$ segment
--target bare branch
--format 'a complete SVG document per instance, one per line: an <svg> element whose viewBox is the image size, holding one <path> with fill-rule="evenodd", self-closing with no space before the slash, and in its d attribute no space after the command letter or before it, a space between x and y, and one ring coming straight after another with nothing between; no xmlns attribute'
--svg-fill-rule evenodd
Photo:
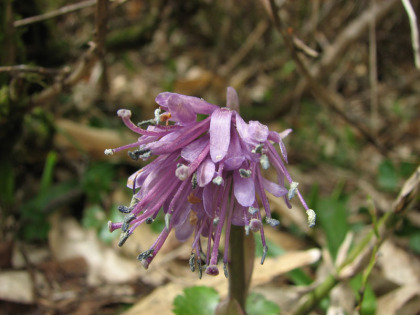
<svg viewBox="0 0 420 315"><path fill-rule="evenodd" d="M414 57L415 61L415 65L417 69L420 69L420 64L419 35L418 30L417 19L415 13L409 0L401 0L404 7L407 13L409 20L411 31L412 44Z"/></svg>

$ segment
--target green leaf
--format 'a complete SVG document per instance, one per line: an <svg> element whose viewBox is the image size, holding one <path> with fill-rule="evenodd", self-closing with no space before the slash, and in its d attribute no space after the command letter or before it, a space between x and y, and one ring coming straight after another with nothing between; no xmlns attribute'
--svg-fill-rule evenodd
<svg viewBox="0 0 420 315"><path fill-rule="evenodd" d="M374 292L371 286L367 283L365 289L364 287L364 292L363 299L361 307L360 314L367 315L372 315L376 314L376 310L377 306L375 293ZM360 300L360 292L362 284L362 276L363 275L359 274L354 277L350 279L350 285L352 288L356 296L358 301Z"/></svg>
<svg viewBox="0 0 420 315"><path fill-rule="evenodd" d="M420 254L420 233L414 233L410 238L409 242L409 246L416 254Z"/></svg>
<svg viewBox="0 0 420 315"><path fill-rule="evenodd" d="M263 295L255 293L251 293L248 297L246 303L246 305L247 315L258 315L262 314L267 315L275 315L280 313L280 307L275 303L266 299Z"/></svg>
<svg viewBox="0 0 420 315"><path fill-rule="evenodd" d="M377 180L378 184L382 189L390 191L395 191L398 186L398 175L396 170L393 164L390 160L385 160L380 163L378 171L378 175Z"/></svg>
<svg viewBox="0 0 420 315"><path fill-rule="evenodd" d="M349 229L347 221L346 202L340 199L327 198L318 200L317 209L317 220L323 229L326 235L327 240L328 248L332 256L335 258L337 254L338 250L346 235Z"/></svg>
<svg viewBox="0 0 420 315"><path fill-rule="evenodd" d="M220 298L218 292L212 288L204 286L196 286L192 287L183 289L183 295L178 295L175 299L173 304L174 306L173 312L178 315L213 315L219 302Z"/></svg>

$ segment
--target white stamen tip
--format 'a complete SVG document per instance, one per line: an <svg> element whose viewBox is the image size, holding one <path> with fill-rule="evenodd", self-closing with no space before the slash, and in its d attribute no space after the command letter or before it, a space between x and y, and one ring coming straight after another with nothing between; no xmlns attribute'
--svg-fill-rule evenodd
<svg viewBox="0 0 420 315"><path fill-rule="evenodd" d="M131 117L131 111L126 109L121 109L117 111L117 113L118 117L123 118L127 118Z"/></svg>
<svg viewBox="0 0 420 315"><path fill-rule="evenodd" d="M176 177L182 181L186 180L188 177L188 175L189 167L185 165L181 165L176 169L175 173Z"/></svg>
<svg viewBox="0 0 420 315"><path fill-rule="evenodd" d="M112 153L114 153L112 149L105 149L104 154L110 156L114 154Z"/></svg>
<svg viewBox="0 0 420 315"><path fill-rule="evenodd" d="M290 184L290 188L288 194L288 199L291 200L294 196L297 190L297 188L299 184L298 182L293 182Z"/></svg>
<svg viewBox="0 0 420 315"><path fill-rule="evenodd" d="M308 226L311 228L315 226L316 220L316 214L314 210L310 209L309 208L306 212L308 217Z"/></svg>

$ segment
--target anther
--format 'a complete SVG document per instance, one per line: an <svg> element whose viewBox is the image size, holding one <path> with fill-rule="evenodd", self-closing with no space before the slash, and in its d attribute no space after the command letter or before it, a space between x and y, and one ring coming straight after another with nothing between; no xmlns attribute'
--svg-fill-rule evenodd
<svg viewBox="0 0 420 315"><path fill-rule="evenodd" d="M251 175L252 171L250 170L243 169L239 169L239 173L242 178L249 178Z"/></svg>
<svg viewBox="0 0 420 315"><path fill-rule="evenodd" d="M188 177L188 175L189 167L183 164L180 165L176 167L178 168L175 171L175 173L176 177L182 181L187 179Z"/></svg>
<svg viewBox="0 0 420 315"><path fill-rule="evenodd" d="M224 263L223 270L224 268L224 274L227 279L229 276L228 267L227 263Z"/></svg>
<svg viewBox="0 0 420 315"><path fill-rule="evenodd" d="M190 269L193 273L195 270L195 255L192 251L190 258L189 259L189 263Z"/></svg>
<svg viewBox="0 0 420 315"><path fill-rule="evenodd" d="M315 226L316 218L316 214L314 210L310 209L309 208L306 212L308 217L308 226L311 228Z"/></svg>
<svg viewBox="0 0 420 315"><path fill-rule="evenodd" d="M291 200L294 196L297 190L297 188L299 184L298 182L293 182L290 184L290 188L288 192L288 199Z"/></svg>
<svg viewBox="0 0 420 315"><path fill-rule="evenodd" d="M253 207L249 207L248 210L248 212L252 215L256 214L259 210L259 208Z"/></svg>
<svg viewBox="0 0 420 315"><path fill-rule="evenodd" d="M192 185L192 188L193 190L196 189L196 188L198 184L197 177L197 173L193 173L191 181Z"/></svg>
<svg viewBox="0 0 420 315"><path fill-rule="evenodd" d="M218 176L214 178L212 182L217 185L219 185L217 186L223 185L224 181L222 177L220 176Z"/></svg>
<svg viewBox="0 0 420 315"><path fill-rule="evenodd" d="M147 250L138 255L137 259L140 261L144 260L148 258L153 257L153 255L154 249L151 249Z"/></svg>
<svg viewBox="0 0 420 315"><path fill-rule="evenodd" d="M126 232L129 228L130 222L131 222L137 217L133 214L131 213L129 214L124 218L122 227L121 228L122 232Z"/></svg>
<svg viewBox="0 0 420 315"><path fill-rule="evenodd" d="M266 217L266 221L270 226L275 227L279 225L280 223L280 221L276 219L272 218L270 218Z"/></svg>
<svg viewBox="0 0 420 315"><path fill-rule="evenodd" d="M215 276L219 274L219 270L216 265L209 265L206 269L206 273L209 275Z"/></svg>
<svg viewBox="0 0 420 315"><path fill-rule="evenodd" d="M268 251L268 248L269 247L265 246L264 245L263 252L261 260L261 266L264 262Z"/></svg>
<svg viewBox="0 0 420 315"><path fill-rule="evenodd" d="M215 217L213 220L213 224L216 225L219 223L220 219L219 217Z"/></svg>
<svg viewBox="0 0 420 315"><path fill-rule="evenodd" d="M147 223L145 224L152 224L154 221L154 219L150 217L148 218L147 218L145 222Z"/></svg>
<svg viewBox="0 0 420 315"><path fill-rule="evenodd" d="M105 149L104 154L109 156L113 155L114 152L113 149Z"/></svg>
<svg viewBox="0 0 420 315"><path fill-rule="evenodd" d="M118 245L119 247L123 246L126 241L131 234L132 234L129 229L128 231L121 233Z"/></svg>
<svg viewBox="0 0 420 315"><path fill-rule="evenodd" d="M268 156L264 154L262 154L260 158L260 163L263 169L267 170L270 166L270 164Z"/></svg>
<svg viewBox="0 0 420 315"><path fill-rule="evenodd" d="M132 209L131 209L128 207L123 205L119 205L118 207L118 211L122 213L130 213Z"/></svg>
<svg viewBox="0 0 420 315"><path fill-rule="evenodd" d="M254 153L261 154L263 152L264 144L260 143L262 144L258 144L254 149L253 148L251 152Z"/></svg>
<svg viewBox="0 0 420 315"><path fill-rule="evenodd" d="M164 221L165 219L165 226L168 231L169 231L170 220L172 215L168 213L166 213L165 216Z"/></svg>

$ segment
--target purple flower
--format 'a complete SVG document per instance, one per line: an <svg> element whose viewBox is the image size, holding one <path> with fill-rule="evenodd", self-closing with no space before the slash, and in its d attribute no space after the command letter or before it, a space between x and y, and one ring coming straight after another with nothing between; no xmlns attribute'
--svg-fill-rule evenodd
<svg viewBox="0 0 420 315"><path fill-rule="evenodd" d="M222 230L225 230L223 262L226 267L228 260L228 247L230 228L232 224L244 227L246 233L260 232L264 252L261 263L263 263L268 249L265 240L260 206L264 207L265 221L272 226L277 226L280 222L272 217L266 191L277 197L282 197L290 209L289 199L297 195L307 212L309 226L313 226L315 222L315 212L308 208L297 187L297 183L293 181L285 166L287 155L282 139L290 133L290 128L280 134L270 130L264 125L256 121L245 122L238 113L239 103L236 91L228 86L227 93L227 107L221 108L198 98L166 92L158 95L156 101L161 107L155 111L155 118L135 125L130 119L131 114L130 110L119 110L118 115L131 130L141 135L137 142L119 148L104 150L107 155L126 149L135 149L128 154L135 160L155 157L153 161L129 177L127 186L133 190L132 203L128 206L120 206L119 210L126 214L124 221L115 223L109 222L110 232L121 228L120 246L122 246L135 229L144 222L150 225L162 210L165 215L165 227L150 248L137 257L146 269L162 246L173 228L179 241L185 241L193 234L192 250L190 265L193 271L197 265L200 276L203 269L208 274L215 275L219 274L218 261ZM278 176L276 183L263 178L262 170L272 167ZM202 249L202 239L207 239L207 247ZM275 144L279 145L281 156L276 151ZM198 121L197 114L207 117ZM285 178L291 189L285 189ZM203 261L201 257L202 252L206 253Z"/></svg>

